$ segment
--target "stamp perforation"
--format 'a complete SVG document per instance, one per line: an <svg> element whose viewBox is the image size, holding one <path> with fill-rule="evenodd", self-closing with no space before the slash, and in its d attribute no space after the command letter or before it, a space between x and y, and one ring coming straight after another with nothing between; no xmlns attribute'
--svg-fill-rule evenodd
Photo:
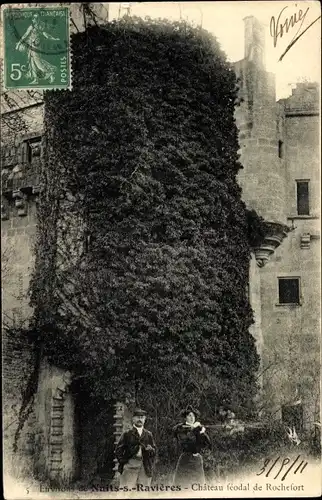
<svg viewBox="0 0 322 500"><path fill-rule="evenodd" d="M5 91L22 90L70 90L72 86L71 57L71 45L70 41L71 27L71 14L69 6L42 5L30 7L5 6L2 13L3 19L3 87Z"/></svg>

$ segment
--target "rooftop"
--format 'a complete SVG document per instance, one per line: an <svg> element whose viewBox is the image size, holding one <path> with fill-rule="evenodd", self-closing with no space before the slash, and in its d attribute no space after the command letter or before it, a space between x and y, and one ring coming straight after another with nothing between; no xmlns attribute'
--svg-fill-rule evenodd
<svg viewBox="0 0 322 500"><path fill-rule="evenodd" d="M2 94L1 113L2 114L10 113L42 102L43 100L43 95L42 91L34 90L20 90L18 91L7 91Z"/></svg>

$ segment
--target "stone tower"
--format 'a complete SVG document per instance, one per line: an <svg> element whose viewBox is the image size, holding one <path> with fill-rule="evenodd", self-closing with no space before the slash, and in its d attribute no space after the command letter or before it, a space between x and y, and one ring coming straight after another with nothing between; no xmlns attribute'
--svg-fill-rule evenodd
<svg viewBox="0 0 322 500"><path fill-rule="evenodd" d="M250 268L249 294L256 321L252 329L261 358L261 366L264 407L268 416L281 417L286 406L295 405L299 414L297 427L309 428L318 416L319 387L320 317L319 302L320 248L319 211L320 207L319 188L319 100L318 85L313 83L298 84L289 98L276 102L274 75L265 70L264 28L253 16L245 17L245 58L235 63L236 74L239 80L241 104L236 110L236 121L239 129L240 159L244 168L239 174L239 182L242 188L242 196L248 208L256 210L271 226L271 232L260 247L256 249Z"/></svg>

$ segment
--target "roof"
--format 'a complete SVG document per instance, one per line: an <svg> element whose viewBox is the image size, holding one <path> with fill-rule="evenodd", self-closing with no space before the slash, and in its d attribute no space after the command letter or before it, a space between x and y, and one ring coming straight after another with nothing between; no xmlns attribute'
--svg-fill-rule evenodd
<svg viewBox="0 0 322 500"><path fill-rule="evenodd" d="M43 99L43 92L38 90L20 90L18 91L7 91L2 93L1 100L1 114L5 114L11 112L16 111L23 108L42 103Z"/></svg>
<svg viewBox="0 0 322 500"><path fill-rule="evenodd" d="M312 82L305 82L303 83L297 83L295 87L292 90L292 94L288 97L279 101L280 103L284 104L284 107L287 114L295 114L300 113L319 114L319 87L318 83Z"/></svg>

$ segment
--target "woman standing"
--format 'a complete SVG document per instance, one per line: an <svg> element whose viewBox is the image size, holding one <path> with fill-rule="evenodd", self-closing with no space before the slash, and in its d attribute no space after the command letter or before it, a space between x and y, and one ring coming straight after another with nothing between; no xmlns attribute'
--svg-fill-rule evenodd
<svg viewBox="0 0 322 500"><path fill-rule="evenodd" d="M205 431L205 427L198 421L196 421L200 413L189 405L181 414L183 421L175 426L173 431L181 449L181 454L178 460L174 477L174 485L188 486L194 483L204 484L205 480L202 455L201 457L200 452L204 447L210 447L210 440Z"/></svg>

